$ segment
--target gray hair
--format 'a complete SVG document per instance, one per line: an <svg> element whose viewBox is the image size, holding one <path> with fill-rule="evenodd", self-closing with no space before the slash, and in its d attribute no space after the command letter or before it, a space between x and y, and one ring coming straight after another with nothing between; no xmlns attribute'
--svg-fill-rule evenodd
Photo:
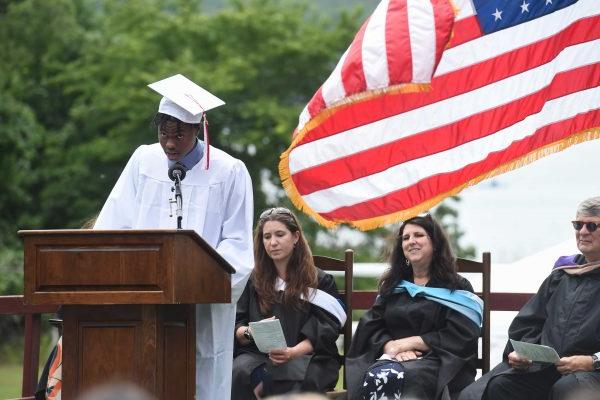
<svg viewBox="0 0 600 400"><path fill-rule="evenodd" d="M576 216L588 216L593 217L600 216L600 196L595 196L597 197L592 197L585 200L578 205Z"/></svg>

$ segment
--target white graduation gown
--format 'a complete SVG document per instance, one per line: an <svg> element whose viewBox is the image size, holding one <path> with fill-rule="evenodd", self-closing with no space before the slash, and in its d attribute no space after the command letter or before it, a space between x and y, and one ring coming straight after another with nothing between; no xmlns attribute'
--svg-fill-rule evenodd
<svg viewBox="0 0 600 400"><path fill-rule="evenodd" d="M244 163L211 146L210 151L210 168L205 171L202 160L189 170L182 182L183 208L182 228L194 230L235 268L236 272L232 277L232 304L196 305L196 398L204 400L229 399L231 388L235 311L235 305L243 290L253 267L252 227L253 223L253 201L251 180ZM172 196L171 188L173 184L168 177L168 160L160 145L156 143L152 145L142 145L132 155L98 216L94 229L124 229L177 228L176 216L170 217L169 200Z"/></svg>

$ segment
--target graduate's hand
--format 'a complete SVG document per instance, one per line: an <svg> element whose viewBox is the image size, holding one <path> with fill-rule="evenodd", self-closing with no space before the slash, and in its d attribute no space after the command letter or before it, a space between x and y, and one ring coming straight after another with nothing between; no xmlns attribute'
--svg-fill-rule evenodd
<svg viewBox="0 0 600 400"><path fill-rule="evenodd" d="M287 347L286 349L276 350L271 350L269 353L269 358L273 363L275 365L280 365L285 363L291 360L313 352L314 350L313 346L310 340L307 338L300 342L294 347Z"/></svg>
<svg viewBox="0 0 600 400"><path fill-rule="evenodd" d="M238 342L242 345L245 345L249 343L249 340L245 338L244 333L247 328L250 329L246 326L240 326L235 332L235 337Z"/></svg>
<svg viewBox="0 0 600 400"><path fill-rule="evenodd" d="M255 396L258 400L262 399L263 393L264 392L263 388L264 386L262 380L254 389L253 391Z"/></svg>
<svg viewBox="0 0 600 400"><path fill-rule="evenodd" d="M395 355L396 360L401 361L408 361L416 359L422 355L423 354L419 351L405 351L399 353Z"/></svg>
<svg viewBox="0 0 600 400"><path fill-rule="evenodd" d="M396 340L391 340L387 342L386 342L383 349L383 353L393 358L400 352L400 350L396 344Z"/></svg>
<svg viewBox="0 0 600 400"><path fill-rule="evenodd" d="M515 350L508 355L508 362L511 367L516 370L524 371L528 369L532 365L532 361L526 358L519 356L516 352Z"/></svg>
<svg viewBox="0 0 600 400"><path fill-rule="evenodd" d="M417 351L421 352L425 351L429 351L429 347L424 342L420 336L414 336L388 341L384 346L384 353L391 357L395 357L398 353L409 351Z"/></svg>
<svg viewBox="0 0 600 400"><path fill-rule="evenodd" d="M288 347L284 349L272 350L269 353L269 358L275 366L281 365L291 360L296 356L294 348Z"/></svg>
<svg viewBox="0 0 600 400"><path fill-rule="evenodd" d="M561 374L565 374L577 372L582 371L593 371L592 358L591 356L586 356L583 355L579 356L564 357L562 358L556 363L555 363L557 371Z"/></svg>

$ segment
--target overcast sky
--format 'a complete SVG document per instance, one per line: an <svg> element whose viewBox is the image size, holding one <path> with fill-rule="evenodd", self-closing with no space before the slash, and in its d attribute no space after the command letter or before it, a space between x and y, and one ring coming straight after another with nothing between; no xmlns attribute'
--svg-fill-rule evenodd
<svg viewBox="0 0 600 400"><path fill-rule="evenodd" d="M479 253L488 250L492 252L492 260L498 262L511 262L567 240L574 239L574 231L570 224L574 216L577 205L585 198L600 195L600 140L594 140L573 146L566 150L546 157L524 167L483 182L460 193L462 200L459 206L459 222L466 233L461 244L474 244Z"/></svg>

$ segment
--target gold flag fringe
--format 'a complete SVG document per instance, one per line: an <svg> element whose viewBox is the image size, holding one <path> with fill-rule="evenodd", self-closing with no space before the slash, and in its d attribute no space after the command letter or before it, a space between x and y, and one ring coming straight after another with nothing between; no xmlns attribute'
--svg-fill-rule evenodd
<svg viewBox="0 0 600 400"><path fill-rule="evenodd" d="M280 178L282 185L295 207L299 209L316 220L320 224L328 228L331 228L339 224L349 222L344 220L336 221L330 221L322 217L311 209L304 201L302 197L298 192L292 180L289 170L289 154L304 137L309 132L325 120L331 117L341 110L359 102L364 102L385 95L394 95L410 93L425 92L430 90L430 83L407 83L392 86L380 89L376 89L359 93L338 102L331 106L320 111L318 114L305 124L301 130L294 133L292 143L280 156L279 171Z"/></svg>
<svg viewBox="0 0 600 400"><path fill-rule="evenodd" d="M448 0L448 1L450 5L453 10L455 19L453 23L453 26L451 30L449 38L444 47L444 50L447 50L452 42L454 37L455 32L454 25L456 22L456 16L458 16L461 10L460 9L455 3L454 0ZM436 69L437 71L437 67L436 65Z"/></svg>
<svg viewBox="0 0 600 400"><path fill-rule="evenodd" d="M294 147L290 146L280 157L279 169L279 173L282 185L288 196L296 208L300 210L314 219L323 226L329 229L334 227L340 223L346 222L345 221L333 222L322 217L308 206L298 191L291 177L289 169L289 152Z"/></svg>
<svg viewBox="0 0 600 400"><path fill-rule="evenodd" d="M456 4L454 0L448 0L448 1L454 12L455 17L459 14L461 10L460 9L457 4Z"/></svg>
<svg viewBox="0 0 600 400"><path fill-rule="evenodd" d="M344 222L362 231L371 230L389 224L408 219L428 210L438 204L446 198L457 194L466 188L474 185L486 179L520 168L544 157L564 150L574 145L600 138L600 127L595 127L574 134L562 140L550 144L535 150L519 158L478 176L446 192L425 201L411 208L382 216L357 221L337 220L327 220L310 208L305 202L295 187L289 171L288 156L292 146L282 154L279 166L279 171L283 186L294 205L326 228L331 228Z"/></svg>

